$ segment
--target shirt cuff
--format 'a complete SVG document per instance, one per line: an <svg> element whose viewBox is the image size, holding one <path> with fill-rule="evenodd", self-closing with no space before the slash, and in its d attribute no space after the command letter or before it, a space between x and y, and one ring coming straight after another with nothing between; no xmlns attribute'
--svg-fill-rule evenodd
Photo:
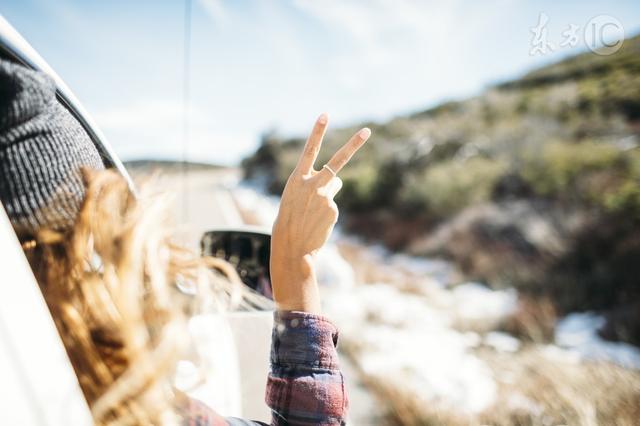
<svg viewBox="0 0 640 426"><path fill-rule="evenodd" d="M275 366L291 366L337 370L339 368L336 348L338 340L338 331L335 325L323 316L297 311L275 311L274 316L274 323L271 353L271 363Z"/></svg>

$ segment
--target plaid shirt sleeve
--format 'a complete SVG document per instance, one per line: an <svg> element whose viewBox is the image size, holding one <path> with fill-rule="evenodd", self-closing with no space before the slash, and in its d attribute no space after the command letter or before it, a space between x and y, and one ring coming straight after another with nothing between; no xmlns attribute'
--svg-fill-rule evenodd
<svg viewBox="0 0 640 426"><path fill-rule="evenodd" d="M332 323L322 316L302 312L278 311L274 313L274 325L271 352L271 371L267 380L266 402L272 411L272 425L306 426L311 425L344 425L348 402L343 376L339 368L336 348L338 337L338 331ZM181 410L184 415L183 426L221 426L264 425L264 423L234 418L224 418L203 403L194 399L187 399Z"/></svg>
<svg viewBox="0 0 640 426"><path fill-rule="evenodd" d="M266 403L272 410L272 425L340 425L345 423L348 400L343 376L339 368L336 348L338 337L337 328L328 320L322 316L299 312L278 311L274 314L275 320L272 340L271 357L271 372L268 378L266 394Z"/></svg>

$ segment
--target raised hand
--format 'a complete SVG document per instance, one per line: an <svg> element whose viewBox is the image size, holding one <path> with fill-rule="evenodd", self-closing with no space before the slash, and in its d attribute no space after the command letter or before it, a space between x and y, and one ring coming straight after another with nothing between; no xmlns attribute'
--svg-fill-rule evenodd
<svg viewBox="0 0 640 426"><path fill-rule="evenodd" d="M342 181L336 175L348 162L355 153L370 137L371 131L367 128L360 129L318 172L314 167L328 123L327 114L322 114L317 120L305 146L296 168L290 176L283 192L278 215L273 226L270 265L274 299L279 309L320 313L320 305L315 272L313 268L313 258L316 253L327 241L338 218L338 208L333 199L342 186Z"/></svg>

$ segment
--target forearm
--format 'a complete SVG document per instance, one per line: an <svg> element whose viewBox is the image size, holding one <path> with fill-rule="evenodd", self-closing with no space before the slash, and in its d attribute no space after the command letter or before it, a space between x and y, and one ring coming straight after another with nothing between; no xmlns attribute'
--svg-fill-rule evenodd
<svg viewBox="0 0 640 426"><path fill-rule="evenodd" d="M266 400L273 413L272 425L340 425L345 423L348 401L343 376L339 368L338 357L336 349L338 334L336 327L324 317L308 313L279 311L275 313L271 355L271 372L268 378Z"/></svg>

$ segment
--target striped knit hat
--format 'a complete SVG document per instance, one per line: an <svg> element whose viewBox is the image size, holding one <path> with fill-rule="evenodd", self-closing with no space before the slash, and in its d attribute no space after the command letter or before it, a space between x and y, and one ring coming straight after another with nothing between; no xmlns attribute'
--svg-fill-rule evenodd
<svg viewBox="0 0 640 426"><path fill-rule="evenodd" d="M41 227L61 230L73 224L85 191L79 169L85 167L96 169L104 169L100 155L84 130L56 97L55 83L48 75L28 69L13 62L0 58L0 200L19 236L32 235Z"/></svg>

